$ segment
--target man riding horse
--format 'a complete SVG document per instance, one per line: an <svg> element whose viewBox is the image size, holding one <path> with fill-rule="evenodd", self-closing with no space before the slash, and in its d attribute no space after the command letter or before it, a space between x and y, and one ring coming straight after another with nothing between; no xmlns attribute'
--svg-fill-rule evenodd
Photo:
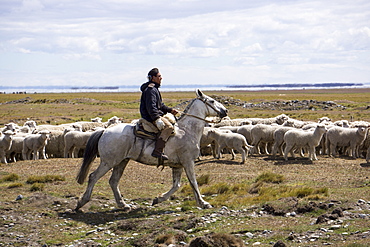
<svg viewBox="0 0 370 247"><path fill-rule="evenodd" d="M167 119L163 117L166 113L170 113L175 115L179 112L175 109L167 106L162 102L162 98L159 89L161 84L162 78L158 68L154 68L149 71L148 76L148 82L142 84L140 90L142 91L140 107L140 111L141 117L155 125L161 133L159 137L157 138L154 149L151 156L158 158L162 160L168 160L168 156L163 153L164 148L167 141L174 129L172 123Z"/></svg>

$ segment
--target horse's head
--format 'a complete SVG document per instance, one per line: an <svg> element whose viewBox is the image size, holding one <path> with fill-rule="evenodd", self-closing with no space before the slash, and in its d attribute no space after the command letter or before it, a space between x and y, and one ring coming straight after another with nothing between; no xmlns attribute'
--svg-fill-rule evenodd
<svg viewBox="0 0 370 247"><path fill-rule="evenodd" d="M196 91L197 97L199 99L203 102L204 102L208 109L211 114L210 115L212 114L212 110L214 112L213 114L218 116L220 118L226 117L227 115L228 110L219 102L201 92L198 88Z"/></svg>

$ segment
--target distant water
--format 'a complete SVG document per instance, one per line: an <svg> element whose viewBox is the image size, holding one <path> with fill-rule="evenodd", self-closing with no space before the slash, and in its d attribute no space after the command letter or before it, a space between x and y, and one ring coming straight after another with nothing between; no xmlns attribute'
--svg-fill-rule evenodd
<svg viewBox="0 0 370 247"><path fill-rule="evenodd" d="M179 85L167 85L165 84L161 86L161 91L164 92L187 91L193 91L198 88L204 91L234 91L251 90L255 91L264 90L290 90L313 89L346 88L370 88L370 82L365 83L302 83L294 84L290 83L282 84L269 84L247 85L242 84L226 85L211 85L213 86L199 84ZM0 93L50 93L66 93L89 92L140 92L140 85L95 87L86 87L64 86L40 86L18 87L8 87L0 86Z"/></svg>

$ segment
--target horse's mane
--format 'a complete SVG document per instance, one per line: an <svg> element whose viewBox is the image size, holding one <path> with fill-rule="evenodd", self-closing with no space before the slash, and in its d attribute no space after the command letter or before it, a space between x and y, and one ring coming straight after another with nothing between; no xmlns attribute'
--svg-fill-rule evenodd
<svg viewBox="0 0 370 247"><path fill-rule="evenodd" d="M185 116L189 109L191 107L195 100L197 100L197 98L194 98L185 108L184 110L178 119L179 120L180 120Z"/></svg>

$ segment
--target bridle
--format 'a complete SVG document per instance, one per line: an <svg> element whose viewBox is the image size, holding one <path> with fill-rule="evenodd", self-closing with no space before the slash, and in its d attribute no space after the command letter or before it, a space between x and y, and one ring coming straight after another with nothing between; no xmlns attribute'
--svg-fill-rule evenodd
<svg viewBox="0 0 370 247"><path fill-rule="evenodd" d="M221 118L219 118L219 121L217 121L207 120L207 119L196 116L197 115L188 114L187 111L190 107L195 101L195 100L199 100L203 102L206 105L213 109L218 115L219 117L221 114L222 113L211 104L209 103L207 98L203 99L202 99L198 97L194 99L193 100L183 112L180 113L182 114L179 119L181 119L184 115L196 118L197 119L201 120L208 123L217 123L221 122ZM207 106L208 113L209 115L209 109Z"/></svg>

